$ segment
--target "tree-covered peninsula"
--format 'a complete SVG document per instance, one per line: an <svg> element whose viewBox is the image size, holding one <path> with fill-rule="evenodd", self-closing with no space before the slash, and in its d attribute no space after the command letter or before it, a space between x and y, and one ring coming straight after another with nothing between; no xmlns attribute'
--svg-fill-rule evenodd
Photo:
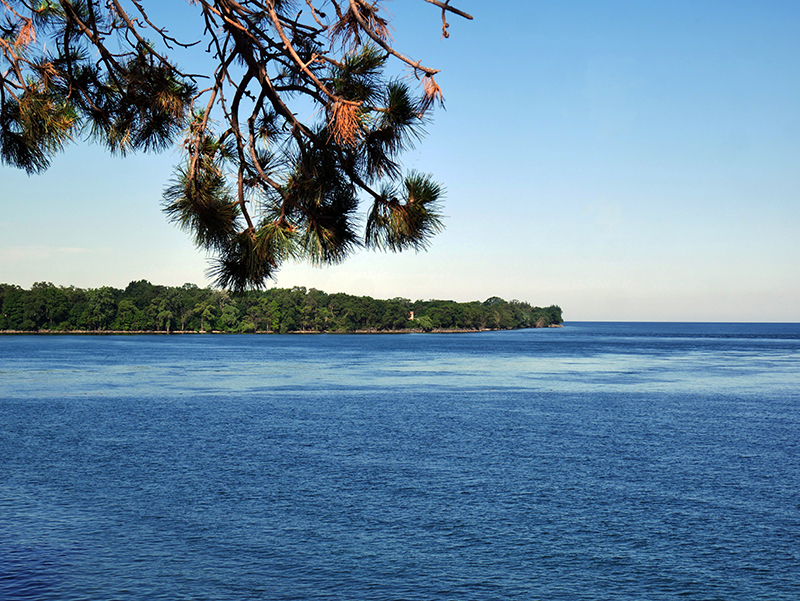
<svg viewBox="0 0 800 601"><path fill-rule="evenodd" d="M447 300L412 301L404 298L385 300L339 293L331 294L302 287L287 289L276 288L233 295L225 291L186 284L180 287L159 286L142 279L131 283L123 290L107 287L92 289L56 286L43 282L35 283L29 291L16 285L0 284L0 331L13 332L214 332L241 333L452 331L470 331L558 326L563 322L559 306L540 308L518 300L506 301L495 296L486 300L461 303Z"/></svg>

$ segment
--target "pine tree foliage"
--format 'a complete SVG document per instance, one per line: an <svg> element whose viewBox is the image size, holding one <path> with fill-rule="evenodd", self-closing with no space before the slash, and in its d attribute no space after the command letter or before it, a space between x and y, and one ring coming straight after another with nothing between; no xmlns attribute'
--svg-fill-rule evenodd
<svg viewBox="0 0 800 601"><path fill-rule="evenodd" d="M443 227L441 211L443 188L425 173L403 173L399 157L421 139L433 105L442 102L442 92L435 79L437 71L399 52L392 44L388 14L379 0L191 0L198 23L198 40L177 40L165 25L150 20L145 0L0 0L0 160L34 175L48 168L53 156L74 140L88 139L105 145L113 154L163 150L179 143L183 154L163 198L166 215L214 257L211 271L218 284L237 291L261 287L288 258L324 264L338 263L362 246L389 251L422 250ZM212 57L212 72L197 75L180 70L178 60L204 50ZM444 1L424 0L441 10L443 36L448 37L448 14L472 18ZM405 67L412 77L390 77L393 66ZM365 220L359 216L362 203L368 207Z"/></svg>

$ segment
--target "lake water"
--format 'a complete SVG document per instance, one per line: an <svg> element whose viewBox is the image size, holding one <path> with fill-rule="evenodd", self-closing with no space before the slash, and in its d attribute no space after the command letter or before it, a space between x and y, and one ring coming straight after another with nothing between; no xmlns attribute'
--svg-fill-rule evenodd
<svg viewBox="0 0 800 601"><path fill-rule="evenodd" d="M119 600L536 600L793 600L800 598L800 324L694 324L568 323L566 328L469 334L268 336L1 336L0 354L0 599Z"/></svg>

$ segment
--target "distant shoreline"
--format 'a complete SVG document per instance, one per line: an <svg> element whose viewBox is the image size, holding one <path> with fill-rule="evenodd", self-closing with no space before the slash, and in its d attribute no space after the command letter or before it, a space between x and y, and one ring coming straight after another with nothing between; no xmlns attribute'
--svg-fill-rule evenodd
<svg viewBox="0 0 800 601"><path fill-rule="evenodd" d="M399 297L387 300L295 287L290 289L272 288L234 296L223 290L202 289L193 284L176 287L161 286L142 280L130 283L124 290L107 287L84 290L73 287L58 287L46 282L35 283L28 291L11 284L0 284L0 332L8 333L145 334L222 332L233 333L362 333L467 332L545 327L563 322L561 307L555 305L540 307L518 300L507 301L495 296L483 301L457 302L450 300L412 300Z"/></svg>
<svg viewBox="0 0 800 601"><path fill-rule="evenodd" d="M563 328L563 324L555 324L542 327L518 328L450 329L434 329L430 330L414 329L380 330L321 331L315 330L282 332L267 331L245 332L230 332L219 330L208 331L184 330L167 331L147 330L126 331L122 330L38 330L34 331L16 330L0 330L0 335L235 335L239 334L248 335L278 335L283 336L306 335L321 335L325 334L338 335L356 334L360 335L373 334L380 335L403 334L457 334L523 330L530 329Z"/></svg>

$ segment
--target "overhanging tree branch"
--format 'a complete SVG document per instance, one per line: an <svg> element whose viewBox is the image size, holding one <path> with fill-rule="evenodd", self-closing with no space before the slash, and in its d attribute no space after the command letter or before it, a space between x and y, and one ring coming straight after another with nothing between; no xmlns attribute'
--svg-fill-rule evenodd
<svg viewBox="0 0 800 601"><path fill-rule="evenodd" d="M421 174L401 175L398 155L420 137L430 106L443 95L433 76L440 72L403 53L392 44L381 0L305 0L299 3L276 0L194 0L190 8L199 19L196 40L179 40L155 12L164 5L141 0L0 0L0 161L35 173L43 170L68 141L82 137L105 144L112 152L160 150L182 139L184 156L164 194L165 212L216 258L212 272L218 284L238 290L262 286L286 258L308 259L314 263L336 263L363 244L392 251L424 248L442 225L437 208L442 188ZM201 40L213 67L194 75L177 65L198 62L194 55ZM395 66L408 66L423 86L415 91L396 75ZM366 234L356 233L361 196L369 200ZM441 9L445 31L447 12L471 19L471 15L438 0L425 0ZM198 92L196 82L206 77L211 81Z"/></svg>

